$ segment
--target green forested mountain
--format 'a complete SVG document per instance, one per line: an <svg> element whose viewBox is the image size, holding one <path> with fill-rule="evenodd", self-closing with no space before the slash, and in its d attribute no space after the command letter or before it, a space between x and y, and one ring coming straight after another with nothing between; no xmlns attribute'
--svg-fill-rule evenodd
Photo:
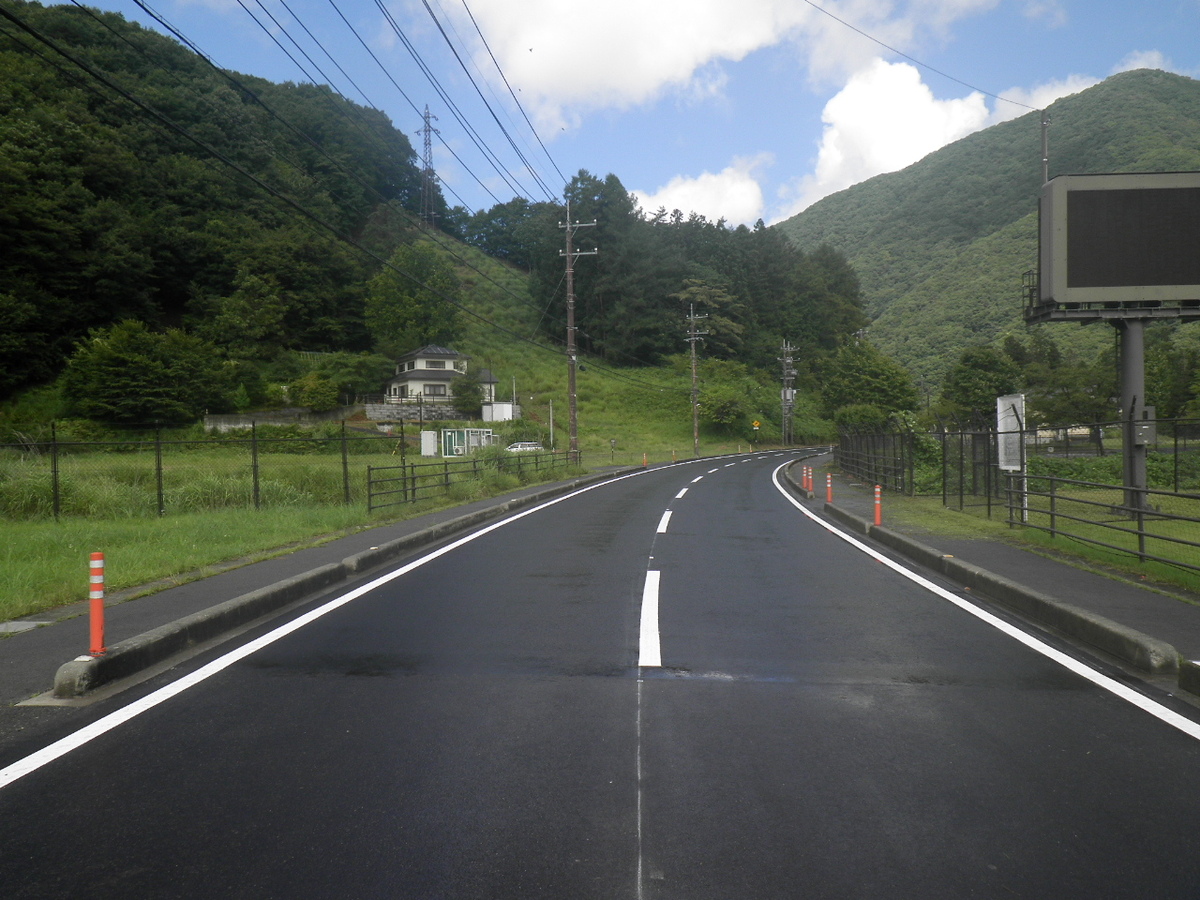
<svg viewBox="0 0 1200 900"><path fill-rule="evenodd" d="M253 77L218 71L180 44L108 13L82 8L0 0L0 395L53 378L76 342L90 329L128 318L156 328L202 329L211 342L247 335L237 306L271 307L270 340L279 347L315 351L366 350L370 342L362 321L363 290L371 262L330 237L330 231L293 209L290 200L335 230L388 250L387 221L419 205L420 174L410 142L379 112L349 103L322 86L271 83Z"/></svg>
<svg viewBox="0 0 1200 900"><path fill-rule="evenodd" d="M527 354L529 337L561 353L565 324L563 204L518 198L472 214L434 198L440 235L417 223L422 178L411 145L383 114L348 102L321 85L281 84L216 69L181 44L112 15L83 7L0 1L0 402L30 386L57 384L65 415L126 424L191 421L202 411L255 408L281 400L283 383L292 402L378 390L391 356L426 342L486 343L469 321L504 334ZM577 262L574 283L577 345L609 366L655 366L688 349L687 316L694 311L703 340L702 355L776 386L785 339L800 389L815 388L822 362L832 357L842 339L864 325L858 280L840 252L820 244L801 251L776 229L737 227L665 210L645 216L618 178L580 171L564 189L572 221L596 224L579 232L577 249L600 251ZM513 279L484 276L458 238L502 262ZM482 322L509 319L507 305L534 315L517 330ZM296 360L336 356L323 370L299 371ZM508 356L489 345L485 359ZM732 402L718 418L733 423Z"/></svg>
<svg viewBox="0 0 1200 900"><path fill-rule="evenodd" d="M1030 341L1022 321L1021 274L1037 267L1037 203L1041 182L1041 116L1033 112L967 137L898 172L879 176L826 198L777 227L802 249L826 243L845 254L860 276L872 341L907 367L932 394L967 346L1002 342L1006 334ZM1096 173L1200 170L1200 81L1149 69L1119 74L1083 92L1059 100L1049 108L1049 175ZM1064 351L1088 361L1112 342L1111 328L1050 324L1037 327ZM1197 342L1194 326L1168 327L1154 338L1162 352L1187 346L1190 360Z"/></svg>

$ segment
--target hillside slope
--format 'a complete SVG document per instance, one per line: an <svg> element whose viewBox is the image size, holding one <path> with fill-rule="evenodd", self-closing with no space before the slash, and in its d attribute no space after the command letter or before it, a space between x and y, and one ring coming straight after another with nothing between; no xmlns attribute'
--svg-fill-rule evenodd
<svg viewBox="0 0 1200 900"><path fill-rule="evenodd" d="M777 227L803 249L827 243L847 255L861 278L874 343L906 365L928 387L933 387L964 347L1023 329L1020 294L1022 273L1036 266L1037 201L1041 180L1041 114L1033 112L961 139L901 171L876 177L826 198ZM1050 174L1200 170L1200 81L1155 70L1140 70L1119 74L1083 92L1059 100L1050 107ZM1079 351L1092 348L1112 338L1105 329L1076 329L1046 325L1056 342Z"/></svg>

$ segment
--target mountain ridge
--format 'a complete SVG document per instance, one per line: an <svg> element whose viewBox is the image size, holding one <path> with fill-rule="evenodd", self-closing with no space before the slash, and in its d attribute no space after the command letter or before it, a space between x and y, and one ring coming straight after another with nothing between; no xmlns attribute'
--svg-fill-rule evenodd
<svg viewBox="0 0 1200 900"><path fill-rule="evenodd" d="M898 172L883 174L825 198L794 217L774 225L803 249L826 243L845 254L860 277L872 341L911 370L919 381L934 386L966 346L995 341L1007 333L1022 332L1021 273L1036 267L1037 204L1041 183L1041 113L1035 111L964 137ZM1158 70L1145 69L1122 73L1050 105L1050 174L1200 170L1200 81ZM1089 351L1106 342L1105 331L1051 327L1054 341L1077 351Z"/></svg>

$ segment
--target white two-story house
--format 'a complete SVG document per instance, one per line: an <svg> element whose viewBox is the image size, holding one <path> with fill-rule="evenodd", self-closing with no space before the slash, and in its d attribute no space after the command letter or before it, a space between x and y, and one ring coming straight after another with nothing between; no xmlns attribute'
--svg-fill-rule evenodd
<svg viewBox="0 0 1200 900"><path fill-rule="evenodd" d="M444 404L449 402L453 395L452 379L465 373L469 357L450 348L434 345L428 345L400 357L397 362L395 375L389 380L386 389L386 403L422 402L429 404ZM481 370L480 375L484 403L492 403L495 398L496 379L489 370Z"/></svg>

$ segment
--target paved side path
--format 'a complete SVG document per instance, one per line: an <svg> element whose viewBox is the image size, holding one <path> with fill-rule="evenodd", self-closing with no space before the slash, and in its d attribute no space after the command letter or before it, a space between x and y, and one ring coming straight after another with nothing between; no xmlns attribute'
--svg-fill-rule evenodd
<svg viewBox="0 0 1200 900"><path fill-rule="evenodd" d="M883 526L950 555L1077 608L1105 618L1172 645L1184 660L1200 660L1200 598L1180 588L1142 584L1128 578L1111 577L1078 567L1063 559L1051 558L1002 540L952 538L908 530L887 518L888 493L883 494ZM834 474L834 506L868 522L873 522L874 509L873 485L867 485L840 474ZM824 507L825 485L823 479L811 504ZM826 457L816 462L829 462Z"/></svg>
<svg viewBox="0 0 1200 900"><path fill-rule="evenodd" d="M454 507L390 525L385 525L275 558L234 568L137 599L121 601L119 595L106 603L106 644L110 646L221 603L403 537L476 511L486 509L507 500L545 491L552 484L539 484L494 498ZM77 603L7 624L14 629L30 622L43 622L38 627L16 632L9 630L0 636L0 705L10 705L52 690L57 667L89 651L88 601ZM87 559L80 560L80 595L87 597Z"/></svg>

